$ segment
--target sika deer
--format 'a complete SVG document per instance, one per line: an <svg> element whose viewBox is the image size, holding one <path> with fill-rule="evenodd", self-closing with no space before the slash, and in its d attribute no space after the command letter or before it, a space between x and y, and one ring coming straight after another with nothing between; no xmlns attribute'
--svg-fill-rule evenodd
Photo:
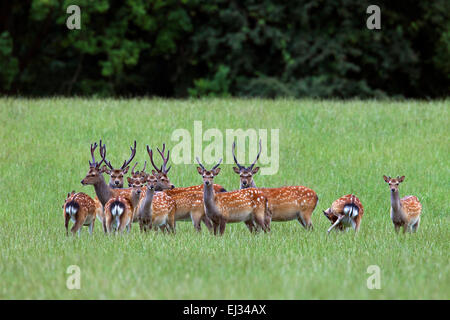
<svg viewBox="0 0 450 320"><path fill-rule="evenodd" d="M105 159L105 155L103 153L103 149L100 141L100 153L106 165L109 169L106 168L102 170L110 176L110 180L109 185L112 188L123 188L124 183L123 179L125 174L129 171L129 165L135 156L136 152L136 141L134 141L134 147L130 147L131 153L129 160L125 160L121 167L118 169L114 169L110 162Z"/></svg>
<svg viewBox="0 0 450 320"><path fill-rule="evenodd" d="M145 232L153 227L159 228L164 231L166 230L175 233L175 203L168 195L163 192L155 192L156 186L158 185L158 181L156 177L150 174L147 178L148 184L143 198L140 202L137 210L137 214L139 221L141 231Z"/></svg>
<svg viewBox="0 0 450 320"><path fill-rule="evenodd" d="M200 167L197 168L198 173L202 176L204 184L204 200L205 212L208 217L213 223L214 233L216 235L219 227L220 235L224 234L226 223L241 222L245 222L251 232L255 221L264 231L268 231L264 222L265 213L267 206L267 200L259 189L253 188L243 189L229 192L215 193L213 186L214 177L218 175L221 169L217 167L221 164L222 159L210 170L206 170L197 157L196 159Z"/></svg>
<svg viewBox="0 0 450 320"><path fill-rule="evenodd" d="M147 145L147 149L152 165L156 169L152 171L157 178L159 185L155 188L158 190L166 189L163 191L174 200L176 205L175 220L178 221L186 221L191 220L196 230L201 231L200 221L203 221L209 230L212 230L212 225L208 218L206 217L203 202L203 184L200 185L201 189L197 186L184 188L174 188L167 176L167 172L164 168L168 161L169 157L169 150L167 158L164 157L164 153L158 150L163 160L164 165L160 168L157 168L154 163L153 154L152 150ZM214 185L215 190L218 192L224 188L218 185ZM164 144L163 151L165 148Z"/></svg>
<svg viewBox="0 0 450 320"><path fill-rule="evenodd" d="M148 175L145 171L146 166L147 162L145 161L143 169L141 171L137 171L135 172L134 170L136 167L138 163L136 161L136 163L133 167L131 173L131 180L139 180L139 181L143 186L146 182L147 176ZM130 185L130 180L128 180L128 187L132 187L131 183Z"/></svg>
<svg viewBox="0 0 450 320"><path fill-rule="evenodd" d="M111 188L106 182L103 176L103 174L107 168L104 166L100 168L103 161L105 161L106 153L106 146L101 144L101 139L100 141L100 153L102 156L102 161L96 162L94 154L95 150L97 147L97 143L91 144L91 156L93 162L89 161L90 168L85 178L81 182L82 185L93 185L98 198L104 209L107 202L113 197L121 196L131 202L132 189L130 188L123 189L117 188ZM102 221L103 229L106 234L107 231L104 216L105 210L103 210L101 215L96 216ZM134 210L134 207L131 209Z"/></svg>
<svg viewBox="0 0 450 320"><path fill-rule="evenodd" d="M416 232L419 226L420 222L420 217L422 209L422 206L417 197L412 195L406 196L400 199L399 192L399 184L403 182L405 178L405 176L394 178L383 176L386 183L388 183L391 191L391 202L390 215L394 225L396 233L398 232L400 227L403 227L403 232Z"/></svg>
<svg viewBox="0 0 450 320"><path fill-rule="evenodd" d="M317 204L318 198L317 194L311 189L303 186L286 186L277 188L258 188L268 200L268 209L265 218L265 226L270 229L270 221L289 221L296 218L305 229L313 229L311 218L312 214ZM233 167L234 171L240 175L240 189L253 188L257 188L252 176L259 171L259 167L253 168L261 153L261 141L260 139L259 151L255 161L248 167L243 166L238 163L235 153L235 143L233 143L232 152L237 167Z"/></svg>
<svg viewBox="0 0 450 320"><path fill-rule="evenodd" d="M362 204L356 196L352 194L348 194L336 200L332 204L332 206L323 212L325 216L329 219L332 224L332 226L327 230L328 234L332 229L336 228L339 230L344 230L349 227L353 227L356 233L359 230L362 217L364 213L364 209Z"/></svg>
<svg viewBox="0 0 450 320"><path fill-rule="evenodd" d="M93 232L97 208L95 203L93 199L88 195L84 193L76 193L73 191L68 194L63 207L65 222L66 235L68 235L68 224L70 219L74 224L71 230L72 234L78 233L79 235L81 232L82 226L89 226L89 233L92 234Z"/></svg>

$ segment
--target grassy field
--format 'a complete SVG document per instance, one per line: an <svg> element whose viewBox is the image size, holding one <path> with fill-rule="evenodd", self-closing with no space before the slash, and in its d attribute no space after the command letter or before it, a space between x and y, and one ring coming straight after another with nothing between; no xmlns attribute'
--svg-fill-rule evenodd
<svg viewBox="0 0 450 320"><path fill-rule="evenodd" d="M274 100L178 100L14 99L2 98L0 102L0 199L0 298L5 299L450 299L449 228L449 156L450 100L433 102ZM137 161L141 163L148 158L144 145L176 144L169 139L176 128L186 128L192 135L194 119L203 121L203 130L216 127L223 132L230 128L279 129L280 151L280 167L277 175L255 176L257 186L305 185L315 190L320 199L312 218L315 229L310 232L304 230L297 221L273 223L271 234L250 235L244 224L229 224L223 237L214 237L204 228L198 235L190 223L178 222L176 236L157 233L141 234L136 224L131 233L120 236L104 236L99 222L92 237L84 229L80 238L65 236L61 206L67 193L73 189L95 195L93 187L79 184L88 170L89 144L101 138L107 143L110 161L117 165L129 156L129 147L135 138L138 143ZM422 222L417 234L396 234L389 216L390 196L382 175L406 175L406 180L400 187L400 195L415 194L423 205ZM358 195L366 209L358 236L351 232L326 234L329 223L322 213L336 198L352 192ZM178 186L201 184L201 179L193 163L188 165L174 165L170 173L171 181ZM239 188L239 178L226 163L216 181L230 190ZM66 289L67 267L76 264L81 268L81 290ZM379 265L381 272L381 290L369 290L366 284L369 265Z"/></svg>

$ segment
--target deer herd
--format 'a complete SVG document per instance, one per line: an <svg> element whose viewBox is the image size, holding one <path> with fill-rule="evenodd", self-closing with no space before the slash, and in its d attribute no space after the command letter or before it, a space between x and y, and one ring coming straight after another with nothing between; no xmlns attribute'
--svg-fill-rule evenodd
<svg viewBox="0 0 450 320"><path fill-rule="evenodd" d="M90 145L91 159L87 174L80 184L93 186L96 194L95 200L85 193L73 191L67 195L63 208L67 235L69 222L73 221L72 234L79 233L83 226L88 226L92 235L96 219L100 220L104 233L130 231L133 223L139 223L140 230L144 232L152 229L175 234L177 221L192 221L194 228L200 232L202 222L214 235L223 234L227 223L244 222L250 232L269 232L272 221L284 221L297 220L307 230L313 228L311 217L318 201L317 193L306 186L285 186L277 188L257 188L253 178L260 168L255 166L261 153L261 141L256 159L250 166L246 167L238 163L235 153L235 142L232 146L232 153L237 167L233 167L234 172L240 176L240 190L228 191L220 185L214 183L214 179L219 175L222 158L208 171L197 157L198 165L197 170L203 180L203 184L187 187L175 187L167 177L171 167L167 167L171 151L165 152L165 143L162 149L156 148L162 159L162 166L156 166L153 157L153 150L147 145L147 152L153 168L150 173L145 172L147 161L141 170L136 171L137 162L131 170L131 177L127 177L128 188L124 188L124 179L136 154L136 140L134 142L129 159L124 161L120 168L114 168L106 158L106 147L101 141ZM405 176L394 178L383 176L384 180L389 184L391 195L390 215L396 231L402 227L404 232L415 232L420 224L421 205L417 197L411 196L400 198L398 189ZM345 230L350 227L358 232L364 211L361 201L352 193L338 198L323 213L331 224L328 233L332 230ZM97 147L101 158L99 162L94 158ZM109 183L105 182L104 173L110 176Z"/></svg>

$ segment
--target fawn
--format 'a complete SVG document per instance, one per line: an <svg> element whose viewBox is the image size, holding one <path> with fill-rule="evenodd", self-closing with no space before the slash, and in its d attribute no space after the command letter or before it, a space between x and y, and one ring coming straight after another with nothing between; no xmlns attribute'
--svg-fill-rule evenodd
<svg viewBox="0 0 450 320"><path fill-rule="evenodd" d="M158 227L163 231L167 230L170 232L175 233L175 203L168 195L163 192L155 192L155 190L158 185L158 181L156 177L152 175L147 175L147 187L145 190L145 194L139 204L137 211L137 215L139 222L141 231L145 232L153 228L154 226L156 231ZM134 185L136 182L133 182Z"/></svg>
<svg viewBox="0 0 450 320"><path fill-rule="evenodd" d="M198 173L202 176L204 184L203 193L203 197L206 214L213 224L214 233L216 236L219 228L220 235L224 234L226 223L240 222L244 222L251 232L255 221L266 233L268 230L264 222L267 206L267 200L261 190L254 188L250 188L227 192L217 193L214 191L213 184L214 177L218 175L220 171L219 165L222 159L210 170L206 170L197 157L196 159L199 165L197 168Z"/></svg>
<svg viewBox="0 0 450 320"><path fill-rule="evenodd" d="M101 153L107 149L103 148L100 140L100 153L107 167L102 170L110 176L110 180L109 185L112 188L123 188L124 183L123 179L125 174L129 171L129 165L135 156L136 152L136 141L134 141L134 147L130 147L131 151L130 159L124 161L123 165L118 169L114 169L110 162L105 159L105 155Z"/></svg>
<svg viewBox="0 0 450 320"><path fill-rule="evenodd" d="M324 211L323 212L325 216L329 219L332 224L332 226L327 230L328 234L332 229L336 228L339 230L344 230L351 226L355 231L355 232L359 231L361 221L364 211L363 205L360 201L356 196L352 194L348 194L336 200L332 203L331 207Z"/></svg>
<svg viewBox="0 0 450 320"><path fill-rule="evenodd" d="M72 234L78 233L79 235L81 232L82 226L89 226L89 233L92 235L96 216L96 212L98 207L92 198L88 195L84 193L75 193L75 191L70 192L72 193L68 193L67 197L63 206L63 211L65 222L66 235L68 235L68 224L70 219L74 224L71 230Z"/></svg>
<svg viewBox="0 0 450 320"><path fill-rule="evenodd" d="M403 182L405 178L405 176L394 178L383 176L386 183L388 183L391 191L391 202L390 215L396 231L397 233L402 226L403 228L403 232L416 232L419 226L420 222L420 217L422 209L422 206L417 197L412 195L406 196L400 199L399 192L399 184Z"/></svg>
<svg viewBox="0 0 450 320"><path fill-rule="evenodd" d="M289 221L296 218L305 229L313 229L311 218L312 214L318 202L318 196L312 189L302 186L286 186L277 188L259 188L267 199L268 203L268 209L265 218L265 225L269 229L271 221ZM235 153L235 142L232 146L232 154L237 167L233 167L234 172L240 175L240 190L248 188L257 188L252 176L259 171L259 167L254 167L261 153L261 139L259 145L259 152L254 162L248 167L243 166L238 163Z"/></svg>

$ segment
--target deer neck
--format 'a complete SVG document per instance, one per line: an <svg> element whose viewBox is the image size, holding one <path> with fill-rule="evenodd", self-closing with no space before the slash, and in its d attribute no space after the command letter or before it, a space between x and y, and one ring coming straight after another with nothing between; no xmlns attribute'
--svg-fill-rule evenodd
<svg viewBox="0 0 450 320"><path fill-rule="evenodd" d="M209 184L209 185L204 184L204 204L206 211L206 213L210 216L218 215L217 214L218 210L215 201L215 195L214 191L213 184Z"/></svg>
<svg viewBox="0 0 450 320"><path fill-rule="evenodd" d="M154 194L155 190L153 189L147 188L147 190L146 195L140 208L140 212L144 213L143 214L151 216L151 207Z"/></svg>
<svg viewBox="0 0 450 320"><path fill-rule="evenodd" d="M100 179L99 183L94 184L94 188L97 196L104 207L105 205L111 197L112 195L110 186L106 183L103 176L101 174Z"/></svg>
<svg viewBox="0 0 450 320"><path fill-rule="evenodd" d="M392 209L393 217L395 220L404 220L405 217L403 211L401 207L399 192L398 190L394 191L391 191L391 205Z"/></svg>
<svg viewBox="0 0 450 320"><path fill-rule="evenodd" d="M135 190L134 192L133 190L131 199L131 203L134 209L135 208L136 208L139 202L140 198L140 194L138 194Z"/></svg>

